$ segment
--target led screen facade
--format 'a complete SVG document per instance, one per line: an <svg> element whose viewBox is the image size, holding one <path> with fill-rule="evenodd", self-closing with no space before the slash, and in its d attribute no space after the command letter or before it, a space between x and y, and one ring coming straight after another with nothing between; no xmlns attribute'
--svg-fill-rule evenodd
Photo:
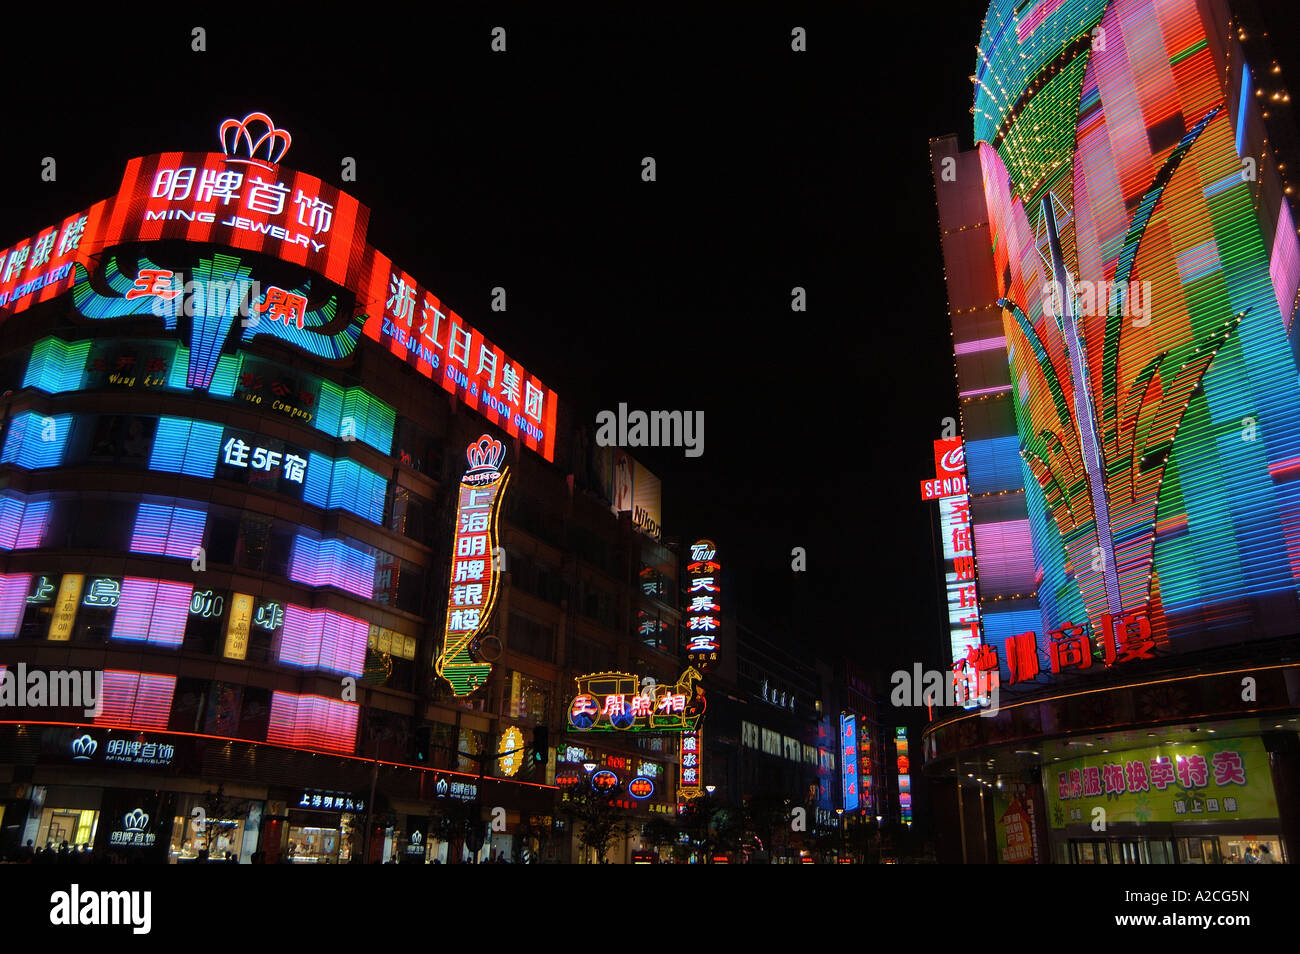
<svg viewBox="0 0 1300 954"><path fill-rule="evenodd" d="M1004 402L1013 433L987 440L997 421L972 435L971 424L996 415L963 408L971 493L1022 493L1021 510L975 499L975 537L981 600L1015 577L1016 613L983 606L984 641L997 649L1005 687L1221 643L1295 633L1300 627L1300 387L1291 339L1299 271L1294 220L1285 197L1249 172L1265 160L1261 120L1248 95L1250 66L1237 45L1226 52L1195 0L1041 0L1032 4L996 0L985 17L976 69L975 131L1001 328L957 343L958 361L975 350L1006 358L1005 382L962 395Z"/></svg>

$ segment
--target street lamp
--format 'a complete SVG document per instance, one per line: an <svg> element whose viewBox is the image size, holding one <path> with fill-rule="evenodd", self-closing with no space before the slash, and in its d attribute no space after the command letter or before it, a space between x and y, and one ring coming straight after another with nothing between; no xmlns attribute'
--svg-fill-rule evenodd
<svg viewBox="0 0 1300 954"><path fill-rule="evenodd" d="M840 851L837 857L837 864L844 855L845 851L845 838L844 815L845 811L842 807L834 809L839 819L839 824L841 839Z"/></svg>
<svg viewBox="0 0 1300 954"><path fill-rule="evenodd" d="M716 789L716 785L706 785L705 788L707 794L712 795Z"/></svg>
<svg viewBox="0 0 1300 954"><path fill-rule="evenodd" d="M583 762L583 767L589 776L597 767L597 763L593 762Z"/></svg>

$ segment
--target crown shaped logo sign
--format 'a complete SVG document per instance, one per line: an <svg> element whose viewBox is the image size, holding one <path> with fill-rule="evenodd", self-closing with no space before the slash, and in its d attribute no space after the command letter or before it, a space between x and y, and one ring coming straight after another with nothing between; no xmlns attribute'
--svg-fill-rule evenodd
<svg viewBox="0 0 1300 954"><path fill-rule="evenodd" d="M260 112L252 112L242 120L226 119L220 127L219 138L228 163L238 163L255 165L269 170L278 165L291 144L292 138L287 131L275 127L269 116Z"/></svg>
<svg viewBox="0 0 1300 954"><path fill-rule="evenodd" d="M412 845L417 845L421 844L422 840L422 835L420 831L416 831L412 833L410 841Z"/></svg>
<svg viewBox="0 0 1300 954"><path fill-rule="evenodd" d="M448 784L445 778L439 778L436 783L436 792L439 797L445 796L448 791Z"/></svg>
<svg viewBox="0 0 1300 954"><path fill-rule="evenodd" d="M149 815L143 812L141 808L137 808L123 816L124 829L127 831L136 831L143 832L147 827L150 819Z"/></svg>
<svg viewBox="0 0 1300 954"><path fill-rule="evenodd" d="M71 746L75 758L80 759L86 759L93 755L97 748L97 741L87 734L83 735L73 740Z"/></svg>
<svg viewBox="0 0 1300 954"><path fill-rule="evenodd" d="M469 445L467 449L467 458L469 462L471 472L490 470L498 470L504 455L505 449L500 441L492 439L490 435L484 434L475 442Z"/></svg>

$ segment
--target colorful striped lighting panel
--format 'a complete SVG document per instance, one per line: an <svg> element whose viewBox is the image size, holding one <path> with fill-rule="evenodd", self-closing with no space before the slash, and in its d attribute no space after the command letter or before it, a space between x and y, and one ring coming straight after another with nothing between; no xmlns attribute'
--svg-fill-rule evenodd
<svg viewBox="0 0 1300 954"><path fill-rule="evenodd" d="M182 644L192 596L192 585L149 579L126 577L122 583L111 635L114 639L141 640L160 645L177 646Z"/></svg>
<svg viewBox="0 0 1300 954"><path fill-rule="evenodd" d="M357 704L315 695L300 695L279 691L273 691L267 738L270 743L350 754L355 751L359 709Z"/></svg>
<svg viewBox="0 0 1300 954"><path fill-rule="evenodd" d="M60 338L49 337L35 343L23 382L23 388L34 387L49 393L59 393L76 390L81 387L88 356L92 342L88 340L66 344Z"/></svg>
<svg viewBox="0 0 1300 954"><path fill-rule="evenodd" d="M73 415L45 416L29 410L13 416L0 458L0 463L12 463L28 469L33 469L58 466L62 461L64 448L73 420Z"/></svg>
<svg viewBox="0 0 1300 954"><path fill-rule="evenodd" d="M290 604L285 607L279 662L311 669L320 669L360 677L363 671L369 626L366 622L328 609L310 609Z"/></svg>
<svg viewBox="0 0 1300 954"><path fill-rule="evenodd" d="M168 675L115 670L104 670L102 712L94 720L94 725L146 730L167 730L177 677Z"/></svg>
<svg viewBox="0 0 1300 954"><path fill-rule="evenodd" d="M335 539L316 540L299 533L295 538L289 573L290 579L315 587L334 586L365 599L372 599L375 579L375 557Z"/></svg>
<svg viewBox="0 0 1300 954"><path fill-rule="evenodd" d="M40 546L48 520L50 504L49 500L29 501L17 494L0 495L0 549L28 549Z"/></svg>
<svg viewBox="0 0 1300 954"><path fill-rule="evenodd" d="M0 638L10 638L17 635L26 607L26 597L31 592L32 578L30 574L0 574Z"/></svg>
<svg viewBox="0 0 1300 954"><path fill-rule="evenodd" d="M139 507L130 545L130 552L178 557L188 560L193 559L202 545L206 516L204 511L162 505L142 504Z"/></svg>
<svg viewBox="0 0 1300 954"><path fill-rule="evenodd" d="M150 470L183 474L191 476L212 477L215 471L223 430L222 425L185 418L161 417L159 421L150 462Z"/></svg>

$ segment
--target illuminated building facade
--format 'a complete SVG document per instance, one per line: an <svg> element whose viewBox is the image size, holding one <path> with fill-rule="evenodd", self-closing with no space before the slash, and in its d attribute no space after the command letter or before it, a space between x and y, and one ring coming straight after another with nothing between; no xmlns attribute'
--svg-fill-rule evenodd
<svg viewBox="0 0 1300 954"><path fill-rule="evenodd" d="M0 711L2 850L50 839L142 854L149 860L225 859L336 863L396 856L406 862L557 850L556 738L574 673L610 667L677 676L677 555L659 541L657 499L651 537L614 509L577 425L560 423L556 393L367 241L368 209L339 189L280 163L292 139L262 114L221 125L221 152L176 152L130 160L119 192L0 252L0 392L0 668L104 673L101 708L30 706ZM483 842L467 823L488 805L507 808L507 828ZM467 494L485 467L499 476L492 502ZM550 727L546 768L533 759L537 726Z"/></svg>
<svg viewBox="0 0 1300 954"><path fill-rule="evenodd" d="M948 289L970 506L981 658L997 666L999 710L940 715L919 745L941 802L940 860L1080 863L1233 861L1254 844L1288 857L1299 847L1296 664L1300 559L1300 388L1296 313L1300 255L1287 157L1270 129L1284 121L1289 97L1249 7L1221 0L993 0L983 24L974 76L974 150L960 151L955 136L932 141L931 154ZM1110 812L1105 835L1091 828L1097 806Z"/></svg>

